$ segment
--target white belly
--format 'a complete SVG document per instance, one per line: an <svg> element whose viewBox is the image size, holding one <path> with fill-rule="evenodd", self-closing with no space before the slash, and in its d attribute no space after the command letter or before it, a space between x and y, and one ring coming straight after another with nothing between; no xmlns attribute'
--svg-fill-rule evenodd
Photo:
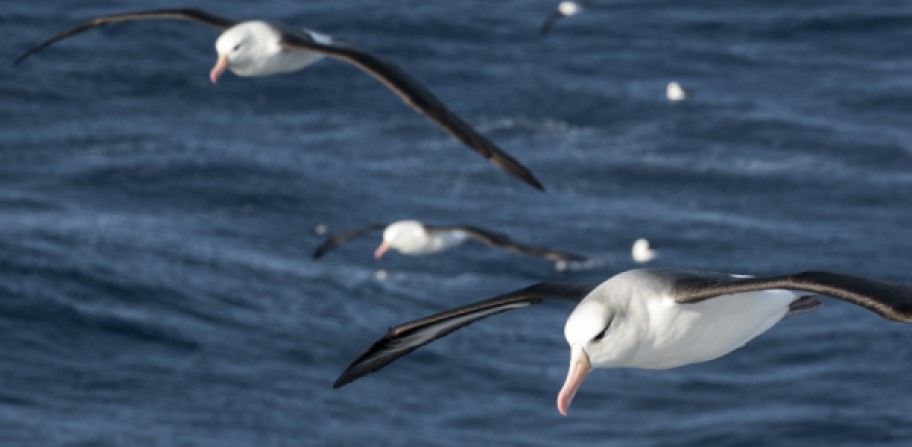
<svg viewBox="0 0 912 447"><path fill-rule="evenodd" d="M322 54L306 51L290 51L284 50L269 57L262 58L254 63L245 65L241 67L232 67L231 69L236 75L246 77L265 76L292 72L300 70L324 58Z"/></svg>
<svg viewBox="0 0 912 447"><path fill-rule="evenodd" d="M465 240L467 236L462 231L452 231L452 232L429 234L420 243L407 247L400 248L401 253L412 255L424 255L436 253L461 245Z"/></svg>
<svg viewBox="0 0 912 447"><path fill-rule="evenodd" d="M650 327L636 352L630 359L630 367L664 369L710 360L726 355L772 327L786 315L790 303L798 297L797 293L784 290L768 290L722 296L691 304L677 304L670 298L650 301L645 307L649 315Z"/></svg>

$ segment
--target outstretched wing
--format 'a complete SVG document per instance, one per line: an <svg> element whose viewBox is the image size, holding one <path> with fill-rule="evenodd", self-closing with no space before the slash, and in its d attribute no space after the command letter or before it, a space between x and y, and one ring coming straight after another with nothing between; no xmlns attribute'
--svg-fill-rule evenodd
<svg viewBox="0 0 912 447"><path fill-rule="evenodd" d="M370 232L382 230L387 226L383 224L372 224L367 226L333 235L329 237L319 246L315 250L312 255L313 259L318 259L323 256L328 252L345 243L357 237Z"/></svg>
<svg viewBox="0 0 912 447"><path fill-rule="evenodd" d="M451 227L426 227L429 232L440 231L448 231L459 230L480 241L489 246L527 255L540 257L555 261L586 261L585 257L575 254L551 250L544 248L516 243L507 236L503 234L470 226L455 226Z"/></svg>
<svg viewBox="0 0 912 447"><path fill-rule="evenodd" d="M166 9L102 16L89 20L58 34L43 42L32 47L22 54L13 64L18 65L31 55L63 39L90 29L114 23L141 20L159 20L164 19L185 20L213 27L222 30L227 29L235 25L236 21L210 14L206 12L194 9Z"/></svg>
<svg viewBox="0 0 912 447"><path fill-rule="evenodd" d="M348 367L333 384L333 388L338 388L379 369L420 347L474 322L498 313L539 303L544 300L562 300L579 302L597 285L589 284L557 284L541 283L517 291L433 315L397 326L391 329Z"/></svg>
<svg viewBox="0 0 912 447"><path fill-rule="evenodd" d="M688 303L701 301L722 295L760 290L779 289L800 290L829 296L855 304L868 309L889 320L904 322L912 322L912 286L863 277L827 272L816 272L812 271L783 276L760 278L734 278L723 275L703 276L685 276L675 280L671 293L679 303Z"/></svg>
<svg viewBox="0 0 912 447"><path fill-rule="evenodd" d="M282 44L285 48L318 52L354 65L379 81L395 93L408 105L434 122L441 128L503 170L540 190L544 188L534 175L528 169L481 134L450 110L425 87L403 70L396 65L334 38L331 42L319 42L307 35L299 33L285 33Z"/></svg>

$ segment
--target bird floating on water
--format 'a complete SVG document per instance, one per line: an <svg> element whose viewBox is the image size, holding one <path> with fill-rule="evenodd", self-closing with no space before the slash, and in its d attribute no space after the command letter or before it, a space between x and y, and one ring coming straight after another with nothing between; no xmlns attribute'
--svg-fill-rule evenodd
<svg viewBox="0 0 912 447"><path fill-rule="evenodd" d="M656 250L652 248L649 241L644 238L639 238L633 244L631 250L631 255L633 260L638 263L646 263L651 261L656 258L658 254Z"/></svg>
<svg viewBox="0 0 912 447"><path fill-rule="evenodd" d="M63 39L90 29L116 23L143 20L185 20L215 28L222 31L215 44L218 58L209 75L211 82L215 83L225 71L229 70L239 76L264 76L298 71L326 57L337 59L353 65L376 79L399 96L404 102L429 119L449 134L503 170L539 190L545 189L532 172L477 131L449 109L426 88L395 64L353 46L347 41L308 29L297 29L276 23L261 21L236 21L193 9L167 9L119 14L97 17L60 33L28 49L14 63L18 65L33 54Z"/></svg>
<svg viewBox="0 0 912 447"><path fill-rule="evenodd" d="M681 84L675 81L672 81L667 84L666 89L666 96L669 101L674 102L682 101L688 99L689 95L687 91L681 86Z"/></svg>
<svg viewBox="0 0 912 447"><path fill-rule="evenodd" d="M387 224L374 224L330 236L314 251L313 258L317 259L341 245L359 236L372 232L383 230L383 241L373 254L378 261L388 250L392 249L407 255L423 255L441 252L461 245L469 239L475 239L489 246L522 254L539 257L555 261L585 261L584 256L516 243L506 235L472 226L463 225L453 226L436 226L426 225L416 220L402 220Z"/></svg>
<svg viewBox="0 0 912 447"><path fill-rule="evenodd" d="M827 272L806 272L789 275L756 278L680 269L637 269L621 273L600 284L540 284L409 322L392 328L359 357L338 377L333 387L338 388L379 369L420 347L485 317L549 300L564 300L578 303L566 321L564 335L570 347L570 364L566 380L556 398L559 413L566 415L571 402L583 381L593 368L620 368L667 369L715 359L728 354L769 329L788 315L813 310L821 304L816 294L823 294L861 306L891 321L912 322L912 286L863 277Z"/></svg>

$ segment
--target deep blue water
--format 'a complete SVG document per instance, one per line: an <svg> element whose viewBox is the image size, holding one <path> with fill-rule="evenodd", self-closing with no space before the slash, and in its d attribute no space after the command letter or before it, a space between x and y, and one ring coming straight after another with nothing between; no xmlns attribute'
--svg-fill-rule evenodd
<svg viewBox="0 0 912 447"><path fill-rule="evenodd" d="M912 5L905 1L668 0L609 3L558 23L546 40L536 33L554 0L396 0L230 1L193 4L230 17L275 19L341 36L399 63L459 113L537 173L549 191L542 195L498 171L411 111L375 81L347 65L327 60L301 73L249 80L228 75L215 87L207 82L216 32L182 22L135 23L84 33L39 54L18 68L0 63L0 446L298 446L302 445L549 446L907 446L912 433L912 329L832 299L818 312L788 320L745 347L717 361L666 371L610 370L592 373L565 419L553 405L569 358L561 328L571 307L556 302L505 314L459 332L339 391L329 387L340 372L391 325L548 279L598 281L631 267L629 244L647 236L662 250L655 264L763 275L822 268L911 283L912 159ZM442 257L372 259L377 237L356 241L316 263L309 254L321 239L311 229L320 223L336 230L401 218L491 227L527 241L592 255L599 268L556 274L549 263L470 245ZM11 61L28 46L83 19L106 13L174 6L175 2L72 1L4 3L0 23L6 37L0 58ZM669 104L663 92L671 79L697 92L692 102Z"/></svg>

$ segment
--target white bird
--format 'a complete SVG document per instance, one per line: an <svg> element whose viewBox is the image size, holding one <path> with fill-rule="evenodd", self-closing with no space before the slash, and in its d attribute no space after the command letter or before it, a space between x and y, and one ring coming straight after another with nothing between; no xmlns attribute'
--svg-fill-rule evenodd
<svg viewBox="0 0 912 447"><path fill-rule="evenodd" d="M569 17L579 13L587 2L581 1L564 0L560 2L550 16L547 17L540 29L540 34L547 34L558 19L565 17Z"/></svg>
<svg viewBox="0 0 912 447"><path fill-rule="evenodd" d="M388 250L393 249L403 254L416 256L437 253L461 245L469 239L475 239L489 246L532 256L542 257L553 261L584 261L585 257L569 253L516 243L505 235L476 227L464 225L454 226L434 226L426 225L416 220L402 220L388 224L374 224L330 236L313 252L313 258L317 259L344 243L364 234L382 230L383 234L382 242L373 255L379 260Z"/></svg>
<svg viewBox="0 0 912 447"><path fill-rule="evenodd" d="M649 241L644 238L638 238L633 244L631 250L631 255L634 261L638 263L646 263L651 261L657 257L658 252L652 248Z"/></svg>
<svg viewBox="0 0 912 447"><path fill-rule="evenodd" d="M353 46L344 40L308 29L295 29L280 24L261 21L236 21L193 9L175 9L136 12L97 17L58 34L26 51L15 61L17 65L33 54L67 37L98 27L127 21L172 19L189 21L212 27L222 31L215 44L218 59L210 72L210 79L214 84L225 71L229 70L239 76L265 76L300 70L328 56L353 65L376 79L399 96L404 102L448 133L501 169L540 190L545 189L529 170L452 112L425 87L396 65Z"/></svg>
<svg viewBox="0 0 912 447"><path fill-rule="evenodd" d="M733 351L770 328L789 314L812 310L820 306L819 298L806 293L827 295L859 305L893 321L912 322L912 287L863 277L825 272L807 272L775 277L756 278L680 269L638 269L621 273L598 285L568 285L541 283L510 293L423 318L392 328L342 373L333 386L338 388L381 368L416 349L480 319L506 311L539 303L546 299L571 301L578 303L566 322L564 334L570 348L570 365L566 380L557 397L558 410L565 415L574 396L585 378L593 368L628 368L665 369L716 359Z"/></svg>
<svg viewBox="0 0 912 447"><path fill-rule="evenodd" d="M668 100L674 102L686 100L689 96L687 91L676 81L672 81L667 84L666 91L666 95Z"/></svg>

